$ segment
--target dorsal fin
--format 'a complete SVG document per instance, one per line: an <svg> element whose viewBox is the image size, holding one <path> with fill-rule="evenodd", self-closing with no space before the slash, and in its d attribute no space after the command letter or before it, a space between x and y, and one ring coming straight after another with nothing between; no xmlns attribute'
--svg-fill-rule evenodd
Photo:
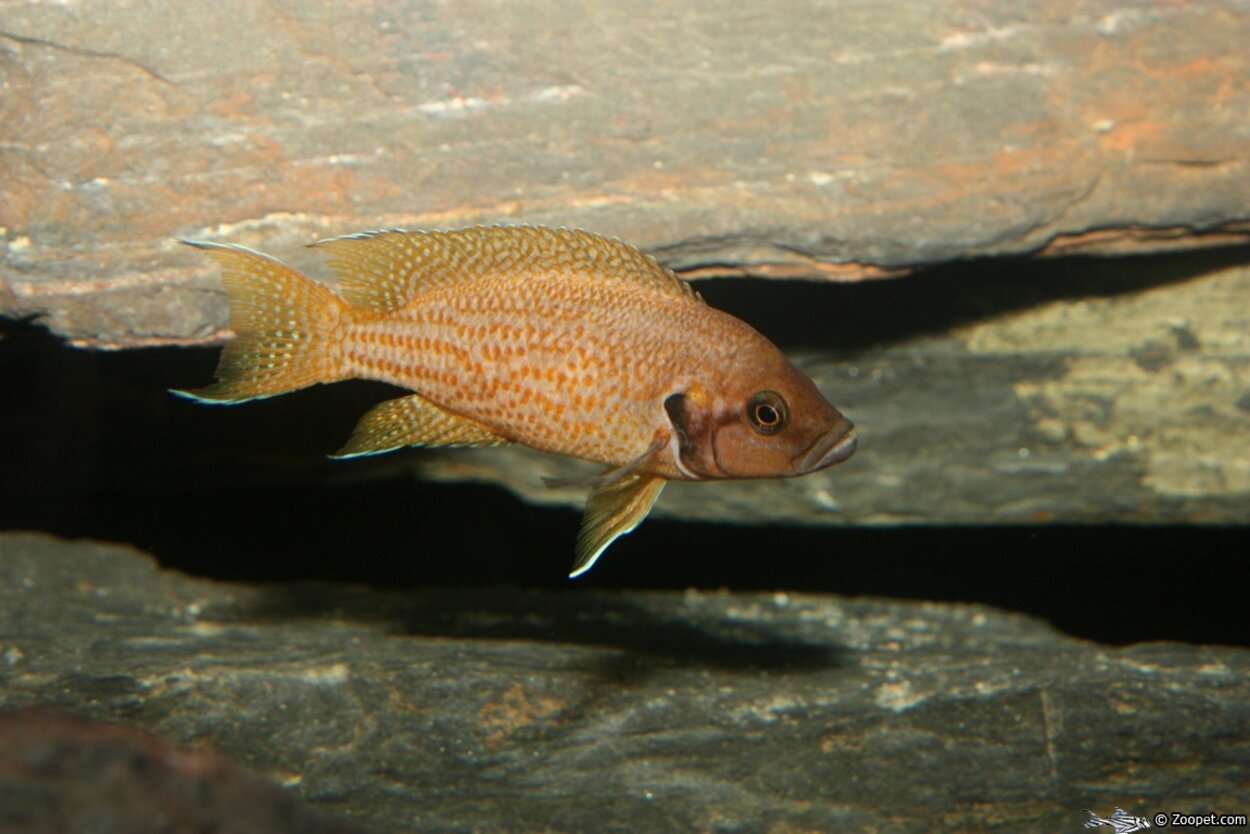
<svg viewBox="0 0 1250 834"><path fill-rule="evenodd" d="M330 251L330 264L337 274L339 293L349 304L382 311L397 310L423 291L503 273L534 274L564 273L589 278L612 278L635 281L660 293L699 298L691 286L642 251L617 239L579 230L533 226L480 226L455 231L413 232L398 229L359 233L312 244Z"/></svg>

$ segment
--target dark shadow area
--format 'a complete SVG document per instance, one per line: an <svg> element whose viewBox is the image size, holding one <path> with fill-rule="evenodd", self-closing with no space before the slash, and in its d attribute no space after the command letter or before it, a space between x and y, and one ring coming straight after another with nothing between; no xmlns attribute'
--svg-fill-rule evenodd
<svg viewBox="0 0 1250 834"><path fill-rule="evenodd" d="M482 638L568 644L624 651L628 656L614 666L613 677L635 677L645 672L644 660L732 669L824 669L844 665L846 655L824 639L820 642L795 641L793 626L777 629L764 622L736 623L690 610L674 617L670 603L648 607L644 596L623 597L602 588L574 587L566 583L543 589L482 582L479 587L469 587L470 577L463 574L455 578L460 584L413 588L382 597L361 588L322 584L292 584L267 588L263 603L244 612L249 619L288 620L331 615L362 622L372 622L393 633L457 639Z"/></svg>
<svg viewBox="0 0 1250 834"><path fill-rule="evenodd" d="M100 353L73 350L34 324L0 321L0 529L29 529L134 543L170 567L207 577L278 582L305 580L364 583L382 588L497 587L501 621L515 636L527 593L516 586L564 589L570 605L547 639L615 645L682 659L687 651L757 666L773 655L790 664L827 663L801 647L773 645L765 635L727 641L713 629L700 636L663 622L643 623L637 611L585 621L585 592L591 589L717 587L978 602L1043 617L1067 633L1111 643L1164 639L1250 645L1242 578L1250 531L1243 527L1093 527L824 529L693 524L652 519L619 543L588 576L571 584L566 578L578 522L575 511L529 506L496 487L423 483L407 473L413 451L347 462L327 461L367 408L394 393L388 386L352 381L235 407L207 407L176 399L166 389L202 385L211 379L217 351L169 349ZM866 346L946 330L963 322L1056 299L1128 293L1250 259L1243 248L1150 258L1084 259L956 264L900 280L845 285L712 281L699 284L710 302L745 318L787 348L850 354ZM403 612L398 627L419 633L456 635L455 594L420 591L432 608ZM275 612L300 608L297 599L275 602Z"/></svg>

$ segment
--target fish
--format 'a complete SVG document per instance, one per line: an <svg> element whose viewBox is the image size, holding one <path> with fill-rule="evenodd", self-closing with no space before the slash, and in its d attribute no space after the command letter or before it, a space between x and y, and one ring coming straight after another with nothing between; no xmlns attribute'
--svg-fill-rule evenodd
<svg viewBox="0 0 1250 834"><path fill-rule="evenodd" d="M707 304L689 284L633 245L589 231L537 226L480 226L450 231L379 230L346 235L310 244L325 253L338 281L334 290L272 257L240 245L202 240L180 241L203 251L221 266L234 336L223 348L213 385L174 394L209 404L237 404L349 378L384 380L414 393L382 402L363 415L344 447L331 457L350 458L408 447L492 446L513 443L603 464L607 469L584 479L545 479L548 485L589 487L570 578L586 573L615 539L635 529L645 519L667 482L788 477L808 474L847 460L858 446L854 426L778 348L747 323Z"/></svg>

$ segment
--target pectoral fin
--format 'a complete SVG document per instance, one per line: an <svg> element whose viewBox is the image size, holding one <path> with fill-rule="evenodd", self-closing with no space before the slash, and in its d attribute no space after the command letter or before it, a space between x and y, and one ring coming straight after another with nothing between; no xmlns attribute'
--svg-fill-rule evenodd
<svg viewBox="0 0 1250 834"><path fill-rule="evenodd" d="M347 444L331 457L346 458L380 453L407 446L474 446L501 445L511 441L487 427L471 419L449 412L418 395L411 395L384 402L373 408L361 418Z"/></svg>
<svg viewBox="0 0 1250 834"><path fill-rule="evenodd" d="M619 480L637 471L668 445L668 434L658 433L650 447L640 455L624 465L588 477L564 478L541 477L546 486L554 488L574 486L596 488Z"/></svg>
<svg viewBox="0 0 1250 834"><path fill-rule="evenodd" d="M632 473L598 486L589 494L577 543L575 560L569 578L575 578L590 569L605 549L617 538L634 530L647 515L666 483L664 478L652 475Z"/></svg>

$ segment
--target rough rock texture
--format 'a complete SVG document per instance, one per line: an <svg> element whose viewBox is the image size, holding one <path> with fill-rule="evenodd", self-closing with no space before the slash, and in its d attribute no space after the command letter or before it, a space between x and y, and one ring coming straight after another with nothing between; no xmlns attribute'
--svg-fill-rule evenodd
<svg viewBox="0 0 1250 834"><path fill-rule="evenodd" d="M110 347L215 342L226 336L225 308L210 264L171 241L175 236L231 239L309 264L296 245L324 236L392 225L423 227L522 221L582 226L622 236L697 274L745 271L763 275L854 278L970 255L1085 249L1105 252L1245 239L1250 228L1244 185L1250 178L1250 11L1244 2L1160 3L1153 0L1070 0L1046 4L911 0L900 3L803 2L768 7L714 3L426 3L234 2L205 5L90 2L78 4L6 2L0 34L0 274L25 313L42 313L54 330L82 344Z"/></svg>
<svg viewBox="0 0 1250 834"><path fill-rule="evenodd" d="M137 725L179 744L213 747L236 757L318 807L387 831L587 831L1077 831L1087 808L1099 810L1244 812L1250 753L1250 652L1230 648L1156 644L1113 650L1064 638L1036 621L977 607L761 594L575 593L435 589L393 594L330 586L250 587L215 584L157 571L151 558L128 549L10 534L0 538L0 707L40 705Z"/></svg>

